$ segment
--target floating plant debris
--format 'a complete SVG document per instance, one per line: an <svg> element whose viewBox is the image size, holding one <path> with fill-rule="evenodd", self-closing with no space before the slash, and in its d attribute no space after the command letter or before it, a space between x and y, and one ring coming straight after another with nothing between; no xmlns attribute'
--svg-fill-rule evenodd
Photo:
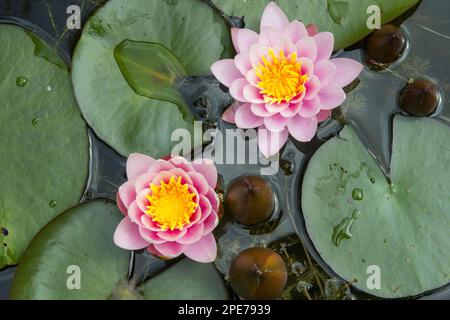
<svg viewBox="0 0 450 320"><path fill-rule="evenodd" d="M394 25L390 24L385 24L381 29L377 30L370 35L366 40L367 52L368 56L372 59L379 63L383 63L387 64L396 61L401 55L404 51L406 46L406 39L404 34L402 30L398 27Z"/></svg>
<svg viewBox="0 0 450 320"><path fill-rule="evenodd" d="M399 104L402 109L415 116L426 116L432 114L437 108L439 104L440 100L440 95L438 86L434 83L429 80L423 79L418 79L407 85L401 92L399 98Z"/></svg>
<svg viewBox="0 0 450 320"><path fill-rule="evenodd" d="M28 78L22 76L18 76L20 77L17 77L16 81L16 85L20 87L24 87L28 82Z"/></svg>
<svg viewBox="0 0 450 320"><path fill-rule="evenodd" d="M241 252L237 258L233 262L230 269L229 278L231 286L241 298L255 300L270 300L278 298L283 292L285 288L287 280L287 270L284 261L278 253L266 248L254 247Z"/></svg>
<svg viewBox="0 0 450 320"><path fill-rule="evenodd" d="M261 223L269 219L274 211L275 197L272 189L267 181L260 177L256 176L248 176L246 177L242 177L234 181L229 187L225 197L225 210L238 222L246 226L253 226Z"/></svg>

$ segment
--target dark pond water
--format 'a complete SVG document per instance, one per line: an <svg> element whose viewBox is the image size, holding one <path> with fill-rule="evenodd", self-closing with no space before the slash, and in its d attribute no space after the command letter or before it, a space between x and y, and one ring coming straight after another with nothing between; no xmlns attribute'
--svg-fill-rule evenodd
<svg viewBox="0 0 450 320"><path fill-rule="evenodd" d="M340 130L345 123L351 124L388 176L391 145L391 120L393 115L400 112L397 102L397 95L411 78L427 78L438 84L440 92L439 106L433 117L450 122L450 67L447 61L450 54L450 21L447 16L450 11L450 2L443 0L428 0L397 22L407 19L400 26L406 36L407 46L401 58L392 65L380 71L366 69L361 76L361 83L353 88L340 112L336 112L332 119L322 125L315 140L307 144L289 142L282 152L281 170L275 175L265 177L275 194L275 212L270 221L253 228L246 228L233 221L226 215L216 234L220 248L216 266L226 279L231 262L244 249L255 246L265 246L277 251L286 262L289 273L288 285L282 299L364 299L369 297L354 290L340 280L318 255L306 232L299 204L299 189L303 172L309 156L326 140ZM82 9L82 21L106 0L0 0L0 22L18 24L34 31L54 45L68 63L73 49L79 36L79 31L66 31L67 5L78 4ZM90 176L82 201L97 198L113 198L118 187L125 179L125 160L90 132L91 146ZM218 118L219 112L230 100L217 83L212 84L210 79L192 78L186 81L182 90L197 117L206 117L210 125ZM129 276L142 281L162 271L169 265L144 253L132 254ZM235 179L245 175L260 175L262 167L269 168L269 163L253 165L218 165L223 190ZM0 272L0 299L7 299L15 268L8 268ZM362 43L336 54L366 61L365 52ZM421 297L425 299L450 299L450 286ZM222 131L230 126L219 121L218 127ZM234 25L242 24L241 20L234 18L229 21ZM217 145L219 152L223 150L223 145ZM245 142L250 146L254 139Z"/></svg>

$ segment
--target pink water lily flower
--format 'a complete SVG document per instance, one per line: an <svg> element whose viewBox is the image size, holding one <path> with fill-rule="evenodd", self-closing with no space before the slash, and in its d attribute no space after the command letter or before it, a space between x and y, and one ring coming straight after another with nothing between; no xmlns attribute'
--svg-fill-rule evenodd
<svg viewBox="0 0 450 320"><path fill-rule="evenodd" d="M212 65L211 69L215 77L228 88L232 97L239 102L238 106L234 105L226 110L223 116L224 121L234 123L241 129L258 128L258 142L261 152L267 157L277 153L286 142L290 133L297 141L305 142L310 141L315 135L319 123L330 117L331 110L341 105L346 100L346 95L342 88L346 86L356 79L363 67L359 62L344 58L330 59L334 48L334 38L332 32L318 32L314 25L307 27L301 22L297 21L290 22L283 12L275 3L271 2L266 7L261 20L260 34L248 29L232 29L232 38L237 54L234 59L221 60Z"/></svg>
<svg viewBox="0 0 450 320"><path fill-rule="evenodd" d="M218 217L219 199L214 189L217 183L217 171L213 162L208 160L192 163L181 157L174 157L169 160L156 160L148 156L137 154L131 154L127 160L126 169L128 181L119 188L117 195L117 203L120 210L125 216L116 229L114 236L114 241L117 246L129 250L138 250L146 248L150 253L168 258L175 258L182 254L193 260L205 263L214 261L217 253L216 241L212 233L219 221Z"/></svg>

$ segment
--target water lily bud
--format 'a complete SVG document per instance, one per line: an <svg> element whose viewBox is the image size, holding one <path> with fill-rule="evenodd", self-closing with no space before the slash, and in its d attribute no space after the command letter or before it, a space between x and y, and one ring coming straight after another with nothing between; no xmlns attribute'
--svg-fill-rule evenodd
<svg viewBox="0 0 450 320"><path fill-rule="evenodd" d="M242 298L249 300L270 300L278 298L284 291L287 281L287 270L284 262L280 255L270 249L255 247L242 251L233 262L230 269L229 278L233 290Z"/></svg>
<svg viewBox="0 0 450 320"><path fill-rule="evenodd" d="M380 63L392 63L400 57L404 50L406 46L406 39L401 29L397 26L390 24L386 24L380 29L371 34L367 39L367 53L369 57Z"/></svg>
<svg viewBox="0 0 450 320"><path fill-rule="evenodd" d="M252 226L263 222L270 218L274 210L274 194L269 184L263 179L257 176L250 176L240 178L232 183L229 187L225 199L225 207L228 213L238 222L246 226Z"/></svg>
<svg viewBox="0 0 450 320"><path fill-rule="evenodd" d="M431 114L435 111L438 106L440 97L439 96L439 89L437 85L432 82L428 80L423 79L419 79L407 85L401 92L399 98L399 103L401 108L411 114L415 116L426 116Z"/></svg>

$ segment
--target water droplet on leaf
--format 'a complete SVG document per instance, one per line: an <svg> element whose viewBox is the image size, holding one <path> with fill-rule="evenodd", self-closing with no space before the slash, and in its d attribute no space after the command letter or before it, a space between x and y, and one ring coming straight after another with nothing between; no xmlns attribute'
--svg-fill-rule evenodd
<svg viewBox="0 0 450 320"><path fill-rule="evenodd" d="M51 208L55 208L57 204L58 203L54 200L51 200L49 203L49 207Z"/></svg>
<svg viewBox="0 0 450 320"><path fill-rule="evenodd" d="M352 192L352 196L353 200L358 201L359 201L363 200L364 196L363 194L363 190L359 188L354 188Z"/></svg>

